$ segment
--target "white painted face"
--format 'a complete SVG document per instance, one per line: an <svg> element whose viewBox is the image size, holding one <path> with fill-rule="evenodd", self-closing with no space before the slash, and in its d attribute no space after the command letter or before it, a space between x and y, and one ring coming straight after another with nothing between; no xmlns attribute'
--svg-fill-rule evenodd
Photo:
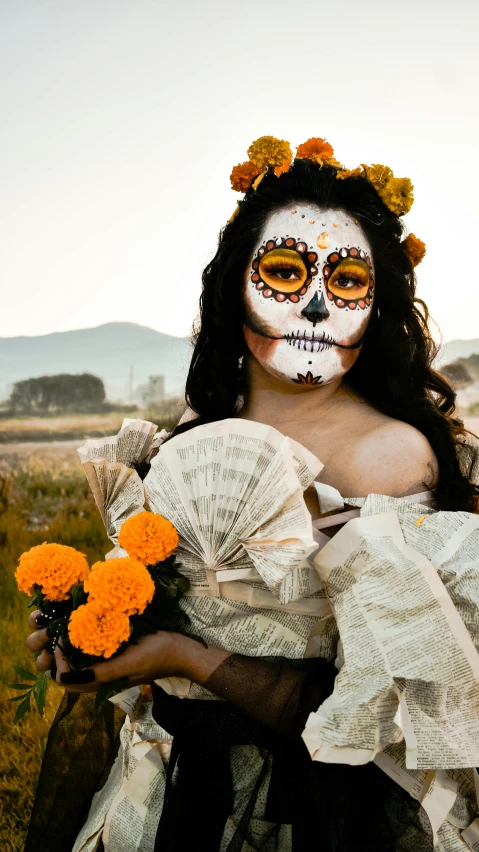
<svg viewBox="0 0 479 852"><path fill-rule="evenodd" d="M371 247L361 227L353 217L340 209L324 210L311 203L299 203L270 214L254 252L250 267L246 270L244 296L245 311L244 332L248 348L257 361L271 374L286 381L313 386L323 385L339 379L352 367L360 352L364 335L370 318L374 295L374 275Z"/></svg>

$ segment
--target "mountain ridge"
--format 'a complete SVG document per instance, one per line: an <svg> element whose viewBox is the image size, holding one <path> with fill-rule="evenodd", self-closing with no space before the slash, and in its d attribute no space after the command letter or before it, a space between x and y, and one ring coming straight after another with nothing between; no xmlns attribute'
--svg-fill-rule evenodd
<svg viewBox="0 0 479 852"><path fill-rule="evenodd" d="M165 379L165 391L169 394L182 393L192 352L190 338L173 336L136 323L126 322L111 322L92 327L67 331L52 332L45 335L6 337L0 338L0 400L8 397L14 382L43 375L50 375L62 372L75 373L90 372L101 377L105 384L108 400L130 401L132 390L147 382L150 375L163 375ZM444 344L439 351L438 364L447 364L459 358L466 358L479 352L479 339L455 339Z"/></svg>
<svg viewBox="0 0 479 852"><path fill-rule="evenodd" d="M90 372L103 379L109 400L130 400L131 390L148 381L149 375L163 375L165 379L165 389L168 394L180 393L184 385L191 355L191 339L184 337L175 337L135 323L123 322L112 322L89 328L55 332L44 335L0 338L0 398L7 398L14 382L43 375Z"/></svg>

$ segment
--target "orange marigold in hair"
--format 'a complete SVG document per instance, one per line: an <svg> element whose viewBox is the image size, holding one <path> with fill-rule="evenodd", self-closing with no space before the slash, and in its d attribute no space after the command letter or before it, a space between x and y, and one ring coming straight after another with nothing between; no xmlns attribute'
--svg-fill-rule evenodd
<svg viewBox="0 0 479 852"><path fill-rule="evenodd" d="M287 159L289 163L292 158L292 152L288 141L278 139L272 136L262 136L253 142L248 149L247 153L250 161L262 171L266 170L269 167L282 167Z"/></svg>
<svg viewBox="0 0 479 852"><path fill-rule="evenodd" d="M296 159L309 159L314 161L321 166L326 163L331 159L333 160L332 165L336 165L337 162L334 158L334 151L331 145L324 139L317 137L312 137L305 142L299 145L296 154Z"/></svg>
<svg viewBox="0 0 479 852"><path fill-rule="evenodd" d="M114 558L103 562L98 562L94 564L88 578L85 582L84 589L89 595L89 601L96 601L105 608L109 608L127 615L141 614L152 599L155 591L154 581L145 566L135 559L129 558Z"/></svg>
<svg viewBox="0 0 479 852"><path fill-rule="evenodd" d="M87 579L89 572L89 567L85 555L71 547L53 543L45 543L35 546L21 555L15 575L19 589L28 594L32 594L34 585L41 586L46 599L52 601L61 601L69 599L72 586Z"/></svg>
<svg viewBox="0 0 479 852"><path fill-rule="evenodd" d="M105 609L98 601L90 601L72 612L68 627L69 637L72 644L87 654L108 658L116 652L123 642L127 641L130 635L130 623L127 615L113 608Z"/></svg>
<svg viewBox="0 0 479 852"><path fill-rule="evenodd" d="M289 170L291 163L291 159L285 159L282 164L274 168L274 174L278 177L285 172Z"/></svg>
<svg viewBox="0 0 479 852"><path fill-rule="evenodd" d="M172 523L161 515L145 511L131 517L122 524L119 536L119 545L126 550L132 559L136 559L145 565L153 565L164 560L170 556L178 546L179 540L178 533Z"/></svg>
<svg viewBox="0 0 479 852"><path fill-rule="evenodd" d="M423 259L426 253L426 244L423 242L412 233L410 233L402 244L403 250L410 261L413 267L417 266Z"/></svg>
<svg viewBox="0 0 479 852"><path fill-rule="evenodd" d="M245 192L249 189L255 178L259 175L261 171L254 163L248 161L234 167L230 175L231 185L234 191Z"/></svg>

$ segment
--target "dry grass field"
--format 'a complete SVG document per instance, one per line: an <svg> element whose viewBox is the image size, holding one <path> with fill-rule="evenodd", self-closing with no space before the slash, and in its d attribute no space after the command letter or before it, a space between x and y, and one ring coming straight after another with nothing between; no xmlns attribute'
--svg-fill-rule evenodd
<svg viewBox="0 0 479 852"><path fill-rule="evenodd" d="M116 412L105 414L76 414L53 417L46 417L32 416L0 419L0 444L11 442L26 441L41 441L83 439L87 437L100 437L112 434L118 431L125 416L134 416Z"/></svg>
<svg viewBox="0 0 479 852"><path fill-rule="evenodd" d="M20 553L46 540L73 546L86 553L90 562L102 559L110 545L73 446L47 445L11 445L5 453L0 449L0 598L2 605L2 616L0 620L0 643L2 650L0 661L0 734L2 746L0 752L0 849L15 852L22 850L35 788L47 735L62 689L53 684L49 686L45 716L41 718L35 710L16 725L12 725L15 708L7 699L15 693L4 686L19 679L11 666L12 662L34 671L33 656L24 644L27 634L28 598L16 590L14 572Z"/></svg>

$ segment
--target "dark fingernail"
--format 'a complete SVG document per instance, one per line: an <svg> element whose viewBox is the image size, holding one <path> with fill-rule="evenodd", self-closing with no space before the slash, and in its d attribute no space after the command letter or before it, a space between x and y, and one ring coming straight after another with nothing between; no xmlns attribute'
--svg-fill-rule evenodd
<svg viewBox="0 0 479 852"><path fill-rule="evenodd" d="M61 674L60 679L63 684L70 685L78 684L78 685L90 683L95 680L95 673L91 668L79 671L72 671Z"/></svg>
<svg viewBox="0 0 479 852"><path fill-rule="evenodd" d="M52 662L50 673L51 671L51 678L54 680L56 680L57 673L57 669L56 662L54 659Z"/></svg>
<svg viewBox="0 0 479 852"><path fill-rule="evenodd" d="M49 616L42 612L40 612L35 618L35 623L36 623L38 627L43 627L47 626L50 622L51 620L51 616Z"/></svg>

